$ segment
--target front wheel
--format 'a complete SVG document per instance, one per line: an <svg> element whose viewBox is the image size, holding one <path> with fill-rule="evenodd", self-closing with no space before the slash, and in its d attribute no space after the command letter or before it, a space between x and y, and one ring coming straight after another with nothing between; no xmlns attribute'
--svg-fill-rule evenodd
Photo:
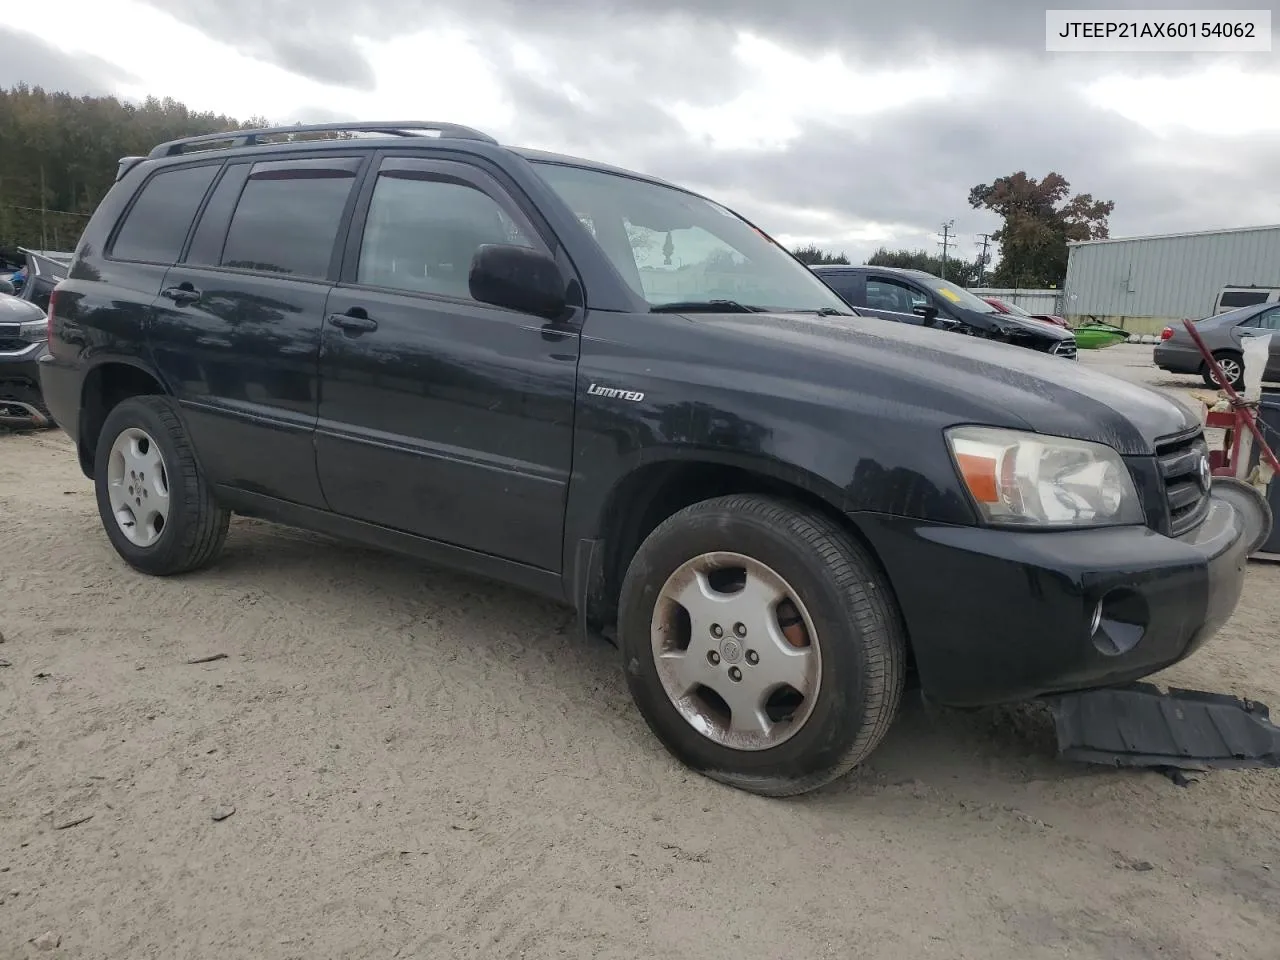
<svg viewBox="0 0 1280 960"><path fill-rule="evenodd" d="M619 641L631 694L653 732L679 760L709 777L750 792L777 797L804 793L838 779L869 755L885 735L896 712L904 685L906 642L896 604L874 561L848 533L822 515L774 498L734 495L701 502L678 512L653 531L633 558L623 584L619 618Z"/></svg>
<svg viewBox="0 0 1280 960"><path fill-rule="evenodd" d="M105 422L96 448L94 478L100 518L111 543L124 560L141 572L161 576L183 573L209 564L221 550L229 527L229 513L214 500L211 489L201 473L185 431L168 398L148 395L126 399L111 410Z"/></svg>

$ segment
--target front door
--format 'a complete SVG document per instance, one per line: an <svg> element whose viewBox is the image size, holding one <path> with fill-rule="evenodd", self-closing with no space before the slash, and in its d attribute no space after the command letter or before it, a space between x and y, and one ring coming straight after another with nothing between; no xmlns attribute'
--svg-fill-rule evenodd
<svg viewBox="0 0 1280 960"><path fill-rule="evenodd" d="M316 453L321 487L331 508L342 515L553 571L560 571L565 500L572 459L575 383L580 339L575 326L549 325L539 318L477 302L469 296L468 273L475 250L485 243L515 243L551 250L507 190L485 172L468 163L388 155L364 186L351 229L341 282L328 297L320 370L321 388Z"/></svg>

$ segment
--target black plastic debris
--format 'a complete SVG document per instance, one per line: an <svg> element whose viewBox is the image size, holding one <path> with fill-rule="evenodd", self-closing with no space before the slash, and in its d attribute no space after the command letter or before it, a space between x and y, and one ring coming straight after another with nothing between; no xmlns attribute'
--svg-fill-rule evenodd
<svg viewBox="0 0 1280 960"><path fill-rule="evenodd" d="M1152 684L1139 683L1123 687L1107 688L1043 698L1054 716L1060 756L1067 760L1123 767L1144 767L1202 770L1217 768L1280 767L1280 727L1271 724L1267 705L1226 695L1174 688L1164 693Z"/></svg>

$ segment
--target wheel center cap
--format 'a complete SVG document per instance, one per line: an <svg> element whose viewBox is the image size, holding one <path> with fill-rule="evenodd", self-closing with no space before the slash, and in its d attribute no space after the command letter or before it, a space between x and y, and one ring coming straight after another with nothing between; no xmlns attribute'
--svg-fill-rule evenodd
<svg viewBox="0 0 1280 960"><path fill-rule="evenodd" d="M723 661L732 664L738 663L742 659L743 653L743 648L741 643L737 639L731 638L725 638L720 645L720 654Z"/></svg>

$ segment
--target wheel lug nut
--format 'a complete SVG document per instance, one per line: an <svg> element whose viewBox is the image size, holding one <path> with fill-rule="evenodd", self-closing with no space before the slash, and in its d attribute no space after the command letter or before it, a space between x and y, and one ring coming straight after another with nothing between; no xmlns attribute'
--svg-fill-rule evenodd
<svg viewBox="0 0 1280 960"><path fill-rule="evenodd" d="M723 636L723 628L718 624L712 624L710 630L712 637L719 638Z"/></svg>
<svg viewBox="0 0 1280 960"><path fill-rule="evenodd" d="M734 632L739 638L747 636L747 627L742 623L740 622L735 624L734 628Z"/></svg>
<svg viewBox="0 0 1280 960"><path fill-rule="evenodd" d="M748 664L755 665L759 663L759 657L757 652L753 650L748 650L746 654L746 660Z"/></svg>
<svg viewBox="0 0 1280 960"><path fill-rule="evenodd" d="M730 679L738 683L742 678L742 674L740 669L736 667L732 667L729 671Z"/></svg>
<svg viewBox="0 0 1280 960"><path fill-rule="evenodd" d="M715 651L710 651L707 655L708 662L714 665L718 665L721 659L719 654Z"/></svg>

